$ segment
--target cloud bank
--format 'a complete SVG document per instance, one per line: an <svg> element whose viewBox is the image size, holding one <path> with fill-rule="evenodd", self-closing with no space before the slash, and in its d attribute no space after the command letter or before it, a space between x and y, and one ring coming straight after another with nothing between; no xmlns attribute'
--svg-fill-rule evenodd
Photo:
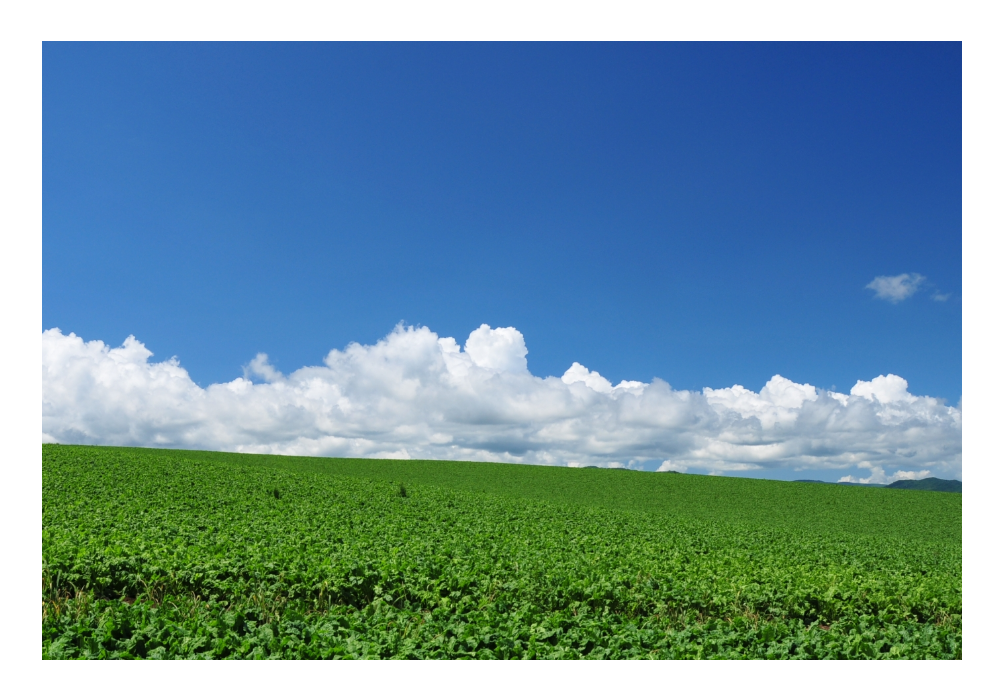
<svg viewBox="0 0 1000 700"><path fill-rule="evenodd" d="M571 465L638 466L723 473L769 468L868 468L879 481L890 471L955 478L961 475L961 410L936 399L909 394L906 380L892 374L857 383L849 394L825 391L775 375L758 393L739 386L698 392L672 389L664 380L612 382L576 362L560 377L536 377L527 368L525 338L514 328L478 327L462 345L425 327L399 326L375 345L352 344L329 353L321 366L303 367L285 377L260 353L245 368L243 377L203 388L194 383L176 358L150 363L152 352L132 336L117 348L52 329L42 333L43 440L80 444L137 445L302 455L453 459Z"/></svg>
<svg viewBox="0 0 1000 700"><path fill-rule="evenodd" d="M899 480L917 480L926 478L932 476L930 470L910 471L902 470L898 470L890 476L885 473L884 469L876 466L871 469L871 473L869 477L856 477L853 475L845 475L838 480L839 483L870 484L889 484Z"/></svg>

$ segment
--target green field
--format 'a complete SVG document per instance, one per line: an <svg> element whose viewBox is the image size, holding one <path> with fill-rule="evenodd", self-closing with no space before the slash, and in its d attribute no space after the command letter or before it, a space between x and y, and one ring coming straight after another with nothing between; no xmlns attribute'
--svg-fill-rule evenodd
<svg viewBox="0 0 1000 700"><path fill-rule="evenodd" d="M961 507L961 494L625 471L474 463L301 458L164 450L43 445L42 656L52 658L962 658Z"/></svg>

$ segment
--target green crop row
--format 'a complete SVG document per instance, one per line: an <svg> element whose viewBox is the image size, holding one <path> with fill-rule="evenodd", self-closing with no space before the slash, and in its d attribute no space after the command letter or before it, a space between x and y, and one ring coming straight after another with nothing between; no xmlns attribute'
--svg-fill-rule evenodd
<svg viewBox="0 0 1000 700"><path fill-rule="evenodd" d="M369 474L338 472L331 462L133 449L43 446L43 658L961 658L961 496L951 494L887 492L891 498L871 508L869 491L798 483L792 491L773 490L767 482L740 481L760 488L746 497L719 478L617 473L622 508L607 502L607 483L590 497L576 470L535 468L540 477L531 491L529 473L515 471L505 490L492 464L477 484L459 464L449 485L446 462L402 483L389 465L372 461ZM816 511L831 498L855 498L851 523ZM694 498L715 505L693 516L672 488L698 492ZM655 484L644 497L636 484Z"/></svg>

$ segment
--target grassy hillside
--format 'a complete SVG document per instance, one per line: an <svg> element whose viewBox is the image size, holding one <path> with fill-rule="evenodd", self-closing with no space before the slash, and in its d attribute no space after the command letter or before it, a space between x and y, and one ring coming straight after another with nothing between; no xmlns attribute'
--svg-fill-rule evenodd
<svg viewBox="0 0 1000 700"><path fill-rule="evenodd" d="M961 657L961 495L680 475L466 463L312 459L195 452L43 445L43 658L197 657L202 658L952 658Z"/></svg>
<svg viewBox="0 0 1000 700"><path fill-rule="evenodd" d="M879 489L851 489L865 492L845 494L839 484L822 484L606 469L572 469L561 467L472 462L295 457L167 450L155 453L183 458L311 473L359 477L398 483L428 485L474 492L538 499L549 502L665 514L716 522L747 523L819 531L890 535L954 541L961 531L961 508L952 495L885 494Z"/></svg>

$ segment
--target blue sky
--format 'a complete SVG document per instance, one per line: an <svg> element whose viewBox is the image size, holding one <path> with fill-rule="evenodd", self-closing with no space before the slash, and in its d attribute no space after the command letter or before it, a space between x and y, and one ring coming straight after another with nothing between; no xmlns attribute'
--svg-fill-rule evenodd
<svg viewBox="0 0 1000 700"><path fill-rule="evenodd" d="M199 386L231 381L259 351L282 373L321 363L326 353L355 341L370 346L403 321L463 341L482 323L522 332L532 375L559 377L576 361L612 381L665 379L675 390L744 386L757 392L774 375L840 392L885 373L905 377L911 393L957 402L961 395L961 44L817 44L82 44L49 42L43 48L43 326L116 345L132 334L163 360L175 355ZM876 276L923 275L918 292L896 304L879 298L867 286Z"/></svg>
<svg viewBox="0 0 1000 700"><path fill-rule="evenodd" d="M133 333L163 356L177 355L199 384L230 380L258 350L286 369L317 363L330 348L382 338L400 319L460 338L482 323L519 328L528 340L530 368L537 375L560 374L576 360L614 380L660 377L679 389L740 384L757 389L775 373L828 388L889 372L907 377L912 391L957 400L961 393L961 58L958 44L813 45L363 44L46 44L44 48L43 325L117 342ZM895 305L874 300L865 286L874 276L919 272L952 298L942 304L920 295Z"/></svg>

